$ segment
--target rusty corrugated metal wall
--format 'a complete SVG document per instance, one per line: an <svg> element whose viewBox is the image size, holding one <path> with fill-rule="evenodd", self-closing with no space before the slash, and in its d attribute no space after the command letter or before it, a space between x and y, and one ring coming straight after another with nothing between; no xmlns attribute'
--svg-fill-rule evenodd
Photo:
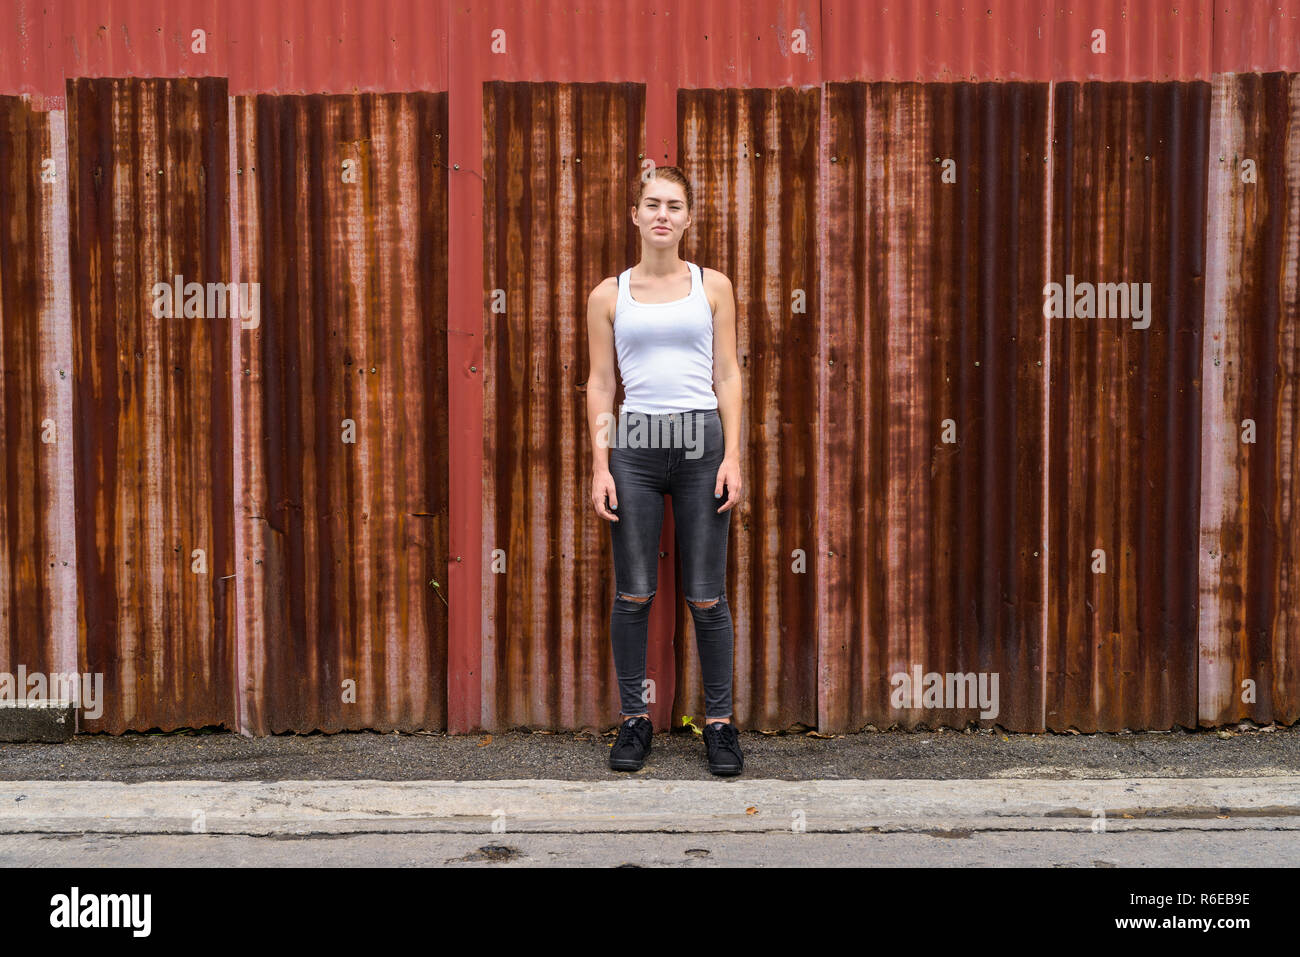
<svg viewBox="0 0 1300 957"><path fill-rule="evenodd" d="M21 668L45 674L77 671L75 548L73 493L72 364L70 319L68 311L67 178L64 114L34 111L26 98L0 95L0 455L5 467L0 493L0 671L15 676Z"/></svg>
<svg viewBox="0 0 1300 957"><path fill-rule="evenodd" d="M613 682L608 616L613 597L613 571L608 530L589 520L591 443L585 397L587 295L604 277L617 274L637 252L630 232L623 227L630 171L639 167L638 140L644 114L644 90L635 84L488 84L484 91L484 165L485 281L489 290L484 362L484 419L483 546L489 568L483 592L483 726L598 726L619 707Z"/></svg>
<svg viewBox="0 0 1300 957"><path fill-rule="evenodd" d="M104 13L79 0L4 0L0 23L0 452L0 671L103 671L107 706L94 731L220 723L254 733L313 730L604 726L617 708L607 635L612 573L607 534L588 506L585 294L637 259L624 196L644 160L682 163L696 182L698 211L681 254L733 279L745 386L747 500L733 516L728 588L736 624L736 719L745 727L961 726L972 708L898 705L891 679L911 670L997 674L1000 725L1019 730L1149 728L1300 717L1297 324L1300 319L1300 13L1232 0L1148 3L936 0L923 10L834 0L458 5L391 0L269 9L250 1L123 4ZM653 609L649 673L657 682L656 726L701 707L692 620L678 597ZM1146 330L1116 318L1043 318L1044 285L1067 280L1152 282L1156 309ZM260 282L260 322L152 318L152 284L178 274L193 282ZM667 520L659 575L674 586L674 531Z"/></svg>
<svg viewBox="0 0 1300 957"><path fill-rule="evenodd" d="M390 730L439 727L445 720L446 608L441 594L447 549L446 174L444 94L234 97L235 222L241 281L260 283L262 315L242 338L239 448L243 594L242 725L258 733L359 728Z"/></svg>
<svg viewBox="0 0 1300 957"><path fill-rule="evenodd" d="M234 545L229 323L188 319L181 303L158 303L154 285L226 282L230 272L226 82L219 80L82 79L68 82L68 140L72 300L79 660L84 671L103 674L104 714L87 729L109 731L234 723Z"/></svg>
<svg viewBox="0 0 1300 957"><path fill-rule="evenodd" d="M1205 267L1206 183L1209 87L1198 83L1055 85L1050 276L1057 281L1151 282L1150 328L1121 317L1068 318L1051 322L1047 483L1048 529L1047 728L1091 731L1138 727L1162 728L1196 724L1197 555L1199 531L1200 379Z"/></svg>
<svg viewBox="0 0 1300 957"><path fill-rule="evenodd" d="M727 274L737 293L737 352L744 382L744 417L748 430L741 466L747 497L733 512L728 552L727 593L735 630L735 698L739 722L767 728L817 724L817 612L825 566L815 540L818 501L818 333L821 327L818 248L820 90L685 90L678 97L679 159L693 178L697 208L681 252L683 257ZM683 599L677 601L677 652L684 693L678 693L675 712L702 716L704 703L693 619Z"/></svg>
<svg viewBox="0 0 1300 957"><path fill-rule="evenodd" d="M911 710L904 722L891 704L891 677L921 664L923 672L997 672L1003 725L1032 728L1042 719L1043 583L1044 336L1041 293L1045 271L1049 90L1045 84L907 84L833 84L828 87L827 176L823 264L826 290L820 420L825 437L818 472L822 479L820 548L826 567L821 652L825 676L819 713L830 726L961 724L964 716L949 709Z"/></svg>
<svg viewBox="0 0 1300 957"><path fill-rule="evenodd" d="M1199 579L1199 713L1202 723L1219 724L1241 719L1292 722L1300 712L1300 391L1300 81L1294 72L1216 77L1211 99L1206 296L1203 330Z"/></svg>

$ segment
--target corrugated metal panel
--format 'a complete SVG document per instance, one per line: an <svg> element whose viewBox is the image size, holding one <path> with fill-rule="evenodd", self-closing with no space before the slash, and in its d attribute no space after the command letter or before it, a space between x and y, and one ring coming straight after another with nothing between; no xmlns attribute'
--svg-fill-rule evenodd
<svg viewBox="0 0 1300 957"><path fill-rule="evenodd" d="M830 84L828 88L827 183L821 244L825 294L819 421L824 437L818 464L823 603L820 620L821 728L964 726L973 710L909 693L916 676L975 673L991 694L997 678L998 723L1010 728L1040 726L1044 543L1042 482L1045 325L1040 305L1044 268L1048 88L1041 84Z"/></svg>
<svg viewBox="0 0 1300 957"><path fill-rule="evenodd" d="M23 98L0 96L0 456L4 464L0 501L0 671L9 675L77 672L75 575L76 561L73 528L73 447L71 333L68 310L67 179L64 114L35 112ZM26 694L28 688L20 681L17 693Z"/></svg>
<svg viewBox="0 0 1300 957"><path fill-rule="evenodd" d="M847 0L748 0L702 5L673 0L636 4L613 1L521 4L498 1L474 5L472 43L493 44L492 29L504 29L505 51L491 53L494 74L506 80L637 80L649 73L673 77L684 86L772 86L861 79L939 82L990 80L1159 80L1207 78L1207 72L1295 71L1300 63L1300 12L1281 4L1236 0L1170 0L1158 3L1088 0L1064 6L1032 0L935 0L922 6ZM256 0L139 0L107 4L93 0L5 0L0 6L0 91L61 97L64 76L229 76L232 93L447 90L448 19L462 10L444 0L338 0L329 4L266 4ZM1095 50L1095 30L1105 31L1105 53ZM194 30L206 31L200 52ZM584 42L587 37L601 38L597 48Z"/></svg>
<svg viewBox="0 0 1300 957"><path fill-rule="evenodd" d="M472 6L473 42L491 44L493 29L505 30L506 51L491 54L496 77L514 80L637 80L649 73L674 77L684 86L771 86L860 79L952 82L981 80L1202 79L1212 48L1215 71L1296 70L1300 14L1280 4L1232 0L1170 0L1158 3L1088 0L1063 6L1031 0L935 0L922 6L849 0L748 0L702 5L673 0L628 5L620 0L521 4L499 0ZM107 4L93 0L4 0L0 91L61 96L64 76L229 76L233 93L447 90L448 23L463 10L443 0L341 0L325 5L291 3L269 6L256 0L139 0ZM1105 30L1106 52L1094 52L1094 30ZM203 52L196 49L195 29L205 30ZM597 49L584 41L599 36Z"/></svg>
<svg viewBox="0 0 1300 957"><path fill-rule="evenodd" d="M821 91L807 90L683 90L678 101L680 156L695 188L696 209L681 252L684 258L721 271L731 279L737 295L737 350L744 381L742 476L748 493L732 514L728 556L727 594L735 629L735 716L743 726L770 728L817 724L817 631L814 627L825 566L816 540L818 432L818 332L825 316L819 306L818 207ZM693 619L682 595L677 602L677 659L682 679L674 714L702 716L704 703Z"/></svg>
<svg viewBox="0 0 1300 957"><path fill-rule="evenodd" d="M590 507L591 445L584 390L587 370L586 301L593 287L634 260L636 235L628 220L630 183L639 167L644 93L633 84L570 85L490 83L484 89L484 292L489 305L484 336L484 392L483 569L482 726L589 727L607 724L619 709L608 633L614 581L609 531Z"/></svg>
<svg viewBox="0 0 1300 957"><path fill-rule="evenodd" d="M72 295L75 354L76 512L82 671L104 673L105 710L87 729L113 731L233 724L234 602L233 493L231 468L230 323L198 317L154 318L154 285L181 275L184 283L226 282L229 270L226 84L223 80L123 80L70 80L68 110L72 263L76 263Z"/></svg>
<svg viewBox="0 0 1300 957"><path fill-rule="evenodd" d="M261 326L243 332L240 422L242 528L240 566L247 580L241 623L242 722L256 733L311 730L439 728L445 723L447 497L446 212L445 94L235 98L235 223L242 280L262 283Z"/></svg>
<svg viewBox="0 0 1300 957"><path fill-rule="evenodd" d="M174 77L227 76L232 94L260 92L313 93L350 93L362 91L439 91L446 90L447 0L331 0L329 4L305 3L270 4L257 0L2 0L0 14L0 91L62 97L64 77Z"/></svg>
<svg viewBox="0 0 1300 957"><path fill-rule="evenodd" d="M1297 392L1300 356L1300 82L1295 75L1276 74L1217 77L1214 87L1209 154L1210 233L1208 242L1203 370L1204 381L1201 473L1200 622L1199 712L1201 724L1219 724L1242 719L1294 722L1300 713L1300 479L1300 396Z"/></svg>
<svg viewBox="0 0 1300 957"><path fill-rule="evenodd" d="M230 41L226 52L233 93L326 93L443 91L447 90L447 20L450 0L332 0L328 4L300 3L267 4L258 0L238 0L223 11Z"/></svg>
<svg viewBox="0 0 1300 957"><path fill-rule="evenodd" d="M1300 8L1283 0L1261 3L1254 0L1218 0L1213 6L1213 68L1214 73L1300 71Z"/></svg>
<svg viewBox="0 0 1300 957"><path fill-rule="evenodd" d="M881 4L844 0L827 0L821 5L820 38L825 61L823 79L829 82L857 79L938 82L980 81L1153 80L1208 78L1211 44L1216 41L1217 8L1231 5L1207 0L1132 3L1121 0L1073 0L1069 5L1032 0L930 0L923 4Z"/></svg>
<svg viewBox="0 0 1300 957"><path fill-rule="evenodd" d="M1150 283L1149 328L1124 318L1065 318L1052 321L1050 457L1048 468L1050 580L1047 661L1047 728L1087 731L1195 726L1201 371L1209 102L1209 84L1058 84L1055 88L1051 282Z"/></svg>

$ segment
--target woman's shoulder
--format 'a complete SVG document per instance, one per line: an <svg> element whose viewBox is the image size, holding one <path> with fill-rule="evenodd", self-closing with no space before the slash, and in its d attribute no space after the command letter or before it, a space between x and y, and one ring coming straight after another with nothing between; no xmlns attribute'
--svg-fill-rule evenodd
<svg viewBox="0 0 1300 957"><path fill-rule="evenodd" d="M588 310L596 309L612 322L617 304L619 289L619 281L617 276L611 276L605 278L592 289L588 299Z"/></svg>
<svg viewBox="0 0 1300 957"><path fill-rule="evenodd" d="M699 265L702 279L707 284L712 284L721 289L731 288L731 281L725 274L715 269L705 266Z"/></svg>
<svg viewBox="0 0 1300 957"><path fill-rule="evenodd" d="M716 313L719 302L730 298L734 300L734 291L730 280L723 272L707 267L699 266L704 293L710 304L711 309Z"/></svg>
<svg viewBox="0 0 1300 957"><path fill-rule="evenodd" d="M594 300L616 296L618 292L619 282L619 276L610 276L605 278L594 287L589 295L589 299Z"/></svg>

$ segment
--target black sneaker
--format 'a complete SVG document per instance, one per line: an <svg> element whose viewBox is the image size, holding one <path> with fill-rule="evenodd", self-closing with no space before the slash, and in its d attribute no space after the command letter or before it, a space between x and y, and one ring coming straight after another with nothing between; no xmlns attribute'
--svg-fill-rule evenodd
<svg viewBox="0 0 1300 957"><path fill-rule="evenodd" d="M635 771L641 769L645 759L651 749L651 742L653 730L651 722L648 718L637 716L625 720L620 727L617 738L610 751L609 760L609 767L614 770L625 771Z"/></svg>
<svg viewBox="0 0 1300 957"><path fill-rule="evenodd" d="M709 770L716 775L732 776L740 774L743 769L743 758L739 742L738 733L731 722L713 722L705 726L703 733L707 754Z"/></svg>

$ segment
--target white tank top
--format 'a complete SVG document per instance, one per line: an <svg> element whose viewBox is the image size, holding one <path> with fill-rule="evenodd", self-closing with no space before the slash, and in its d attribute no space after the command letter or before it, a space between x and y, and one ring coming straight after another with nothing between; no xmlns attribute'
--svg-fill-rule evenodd
<svg viewBox="0 0 1300 957"><path fill-rule="evenodd" d="M631 297L629 284L630 268L618 276L618 295L614 319L614 333L619 370L625 387L625 400L620 410L659 414L718 408L718 402L713 387L713 314L704 289L701 270L695 263L687 263L691 277L691 291L686 298L664 303L640 303Z"/></svg>

